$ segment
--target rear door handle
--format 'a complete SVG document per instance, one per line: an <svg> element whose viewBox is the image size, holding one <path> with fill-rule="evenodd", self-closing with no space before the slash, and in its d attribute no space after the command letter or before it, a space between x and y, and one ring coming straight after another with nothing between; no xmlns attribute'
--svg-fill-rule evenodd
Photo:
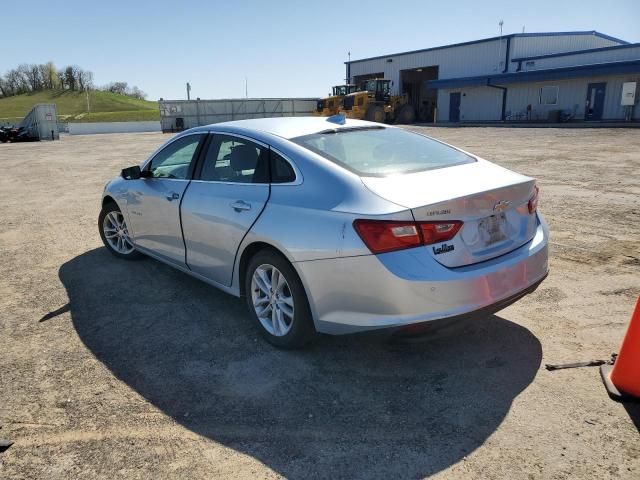
<svg viewBox="0 0 640 480"><path fill-rule="evenodd" d="M175 192L171 192L170 194L166 195L167 200L169 201L176 200L180 198L180 196L179 194Z"/></svg>
<svg viewBox="0 0 640 480"><path fill-rule="evenodd" d="M232 208L238 212L243 211L247 211L251 209L251 205L248 203L241 200L238 200L230 205Z"/></svg>

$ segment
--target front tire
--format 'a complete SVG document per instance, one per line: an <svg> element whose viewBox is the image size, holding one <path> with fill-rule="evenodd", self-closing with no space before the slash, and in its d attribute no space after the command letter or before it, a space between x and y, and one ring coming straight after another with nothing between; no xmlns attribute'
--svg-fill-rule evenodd
<svg viewBox="0 0 640 480"><path fill-rule="evenodd" d="M114 203L107 203L101 210L98 221L98 225L100 236L104 244L111 253L116 256L123 259L132 260L141 258L142 254L136 251L132 241L129 235L129 230L124 216L118 206Z"/></svg>
<svg viewBox="0 0 640 480"><path fill-rule="evenodd" d="M280 348L289 349L300 348L307 344L315 336L315 331L308 301L303 285L291 264L281 255L271 250L261 250L250 261L247 268L245 278L245 295L250 315L267 341Z"/></svg>
<svg viewBox="0 0 640 480"><path fill-rule="evenodd" d="M365 115L365 120L380 123L384 123L386 115L382 106L373 104L375 105L369 105L366 110Z"/></svg>

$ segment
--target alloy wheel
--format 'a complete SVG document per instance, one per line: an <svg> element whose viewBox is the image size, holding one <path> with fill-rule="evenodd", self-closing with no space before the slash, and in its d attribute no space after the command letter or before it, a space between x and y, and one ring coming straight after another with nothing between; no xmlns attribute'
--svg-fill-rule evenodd
<svg viewBox="0 0 640 480"><path fill-rule="evenodd" d="M254 310L263 327L271 334L278 337L286 335L292 329L294 318L294 299L288 283L284 275L275 266L268 264L262 264L254 271L251 282L251 293Z"/></svg>
<svg viewBox="0 0 640 480"><path fill-rule="evenodd" d="M103 232L106 240L111 248L118 253L125 255L131 253L134 249L123 214L118 211L110 211L105 217L103 221Z"/></svg>

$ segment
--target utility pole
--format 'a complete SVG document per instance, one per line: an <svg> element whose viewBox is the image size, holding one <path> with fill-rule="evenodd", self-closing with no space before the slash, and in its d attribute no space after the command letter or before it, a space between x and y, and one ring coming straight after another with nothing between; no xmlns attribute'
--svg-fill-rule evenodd
<svg viewBox="0 0 640 480"><path fill-rule="evenodd" d="M245 99L248 99L248 80L246 76L245 77Z"/></svg>
<svg viewBox="0 0 640 480"><path fill-rule="evenodd" d="M189 82L186 83L187 96L187 100L190 100L190 96L191 86Z"/></svg>
<svg viewBox="0 0 640 480"><path fill-rule="evenodd" d="M89 95L89 91L88 87L86 88L85 89L86 96L87 108L87 113L90 113L90 104Z"/></svg>

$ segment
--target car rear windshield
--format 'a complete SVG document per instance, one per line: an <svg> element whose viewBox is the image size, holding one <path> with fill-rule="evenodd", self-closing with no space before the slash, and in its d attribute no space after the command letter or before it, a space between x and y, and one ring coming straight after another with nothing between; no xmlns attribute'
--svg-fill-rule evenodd
<svg viewBox="0 0 640 480"><path fill-rule="evenodd" d="M370 127L364 128L336 129L295 138L292 141L328 159L361 176L385 176L422 171L475 162L474 158L458 150L425 136L398 128Z"/></svg>

